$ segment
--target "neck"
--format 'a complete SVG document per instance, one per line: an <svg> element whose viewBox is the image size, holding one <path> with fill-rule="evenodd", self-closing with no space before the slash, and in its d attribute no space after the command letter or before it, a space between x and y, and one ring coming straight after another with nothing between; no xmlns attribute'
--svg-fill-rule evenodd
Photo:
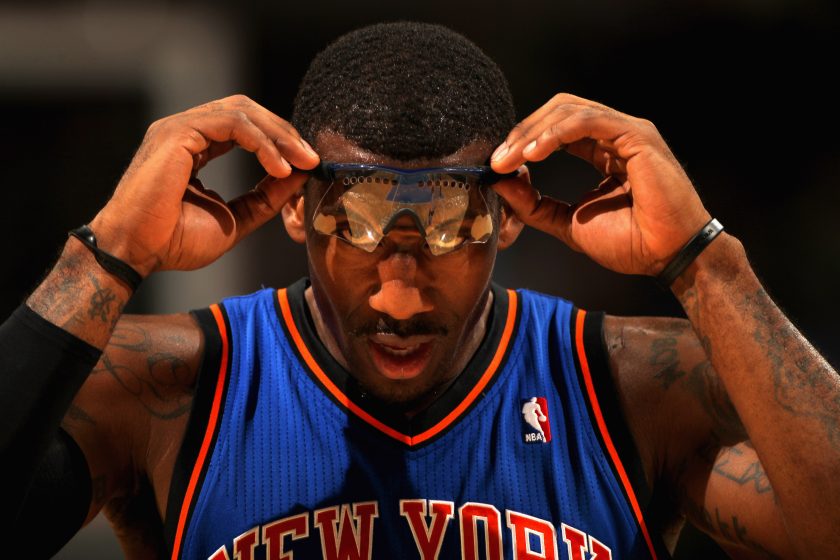
<svg viewBox="0 0 840 560"><path fill-rule="evenodd" d="M486 333L488 320L494 299L492 290L488 290L480 315L474 326L469 328L462 346L464 350L453 364L452 372L444 381L427 394L415 401L411 409L405 412L407 417L413 416L434 402L458 377L465 368L477 350ZM348 373L353 374L334 336L324 321L310 285L305 292L305 299L314 323L318 337L331 355Z"/></svg>

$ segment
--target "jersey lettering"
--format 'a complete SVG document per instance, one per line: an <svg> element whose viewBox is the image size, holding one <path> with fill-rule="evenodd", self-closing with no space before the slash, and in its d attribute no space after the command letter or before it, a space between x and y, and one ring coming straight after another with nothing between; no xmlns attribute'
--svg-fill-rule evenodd
<svg viewBox="0 0 840 560"><path fill-rule="evenodd" d="M555 528L550 522L520 513L508 510L506 514L507 524L511 531L512 535L514 558L518 560L534 560L538 559L547 560L555 560L559 559L557 548ZM540 542L540 551L531 550L531 535L537 536Z"/></svg>
<svg viewBox="0 0 840 560"><path fill-rule="evenodd" d="M308 537L309 533L309 517L308 513L303 513L298 515L287 517L264 526L263 529L263 542L266 546L266 560L293 560L294 554L285 550L285 537L290 536L292 540Z"/></svg>
<svg viewBox="0 0 840 560"><path fill-rule="evenodd" d="M590 535L588 535L589 543L589 549L592 555L590 560L611 560L612 558L611 549Z"/></svg>
<svg viewBox="0 0 840 560"><path fill-rule="evenodd" d="M571 560L586 560L585 552L588 552L586 534L581 531L563 523L561 527L563 538L567 545L569 558Z"/></svg>
<svg viewBox="0 0 840 560"><path fill-rule="evenodd" d="M225 546L222 546L214 552L207 560L230 560L227 550Z"/></svg>
<svg viewBox="0 0 840 560"><path fill-rule="evenodd" d="M462 559L479 559L478 542L478 524L479 520L483 521L484 531L485 553L484 558L489 560L502 558L501 532L501 517L499 511L493 505L469 502L459 508Z"/></svg>
<svg viewBox="0 0 840 560"><path fill-rule="evenodd" d="M350 513L350 505L345 504L339 507L324 508L314 512L314 524L319 528L321 535L321 546L324 560L369 560L372 554L373 520L378 517L378 502L373 502L352 503L352 517Z"/></svg>
<svg viewBox="0 0 840 560"><path fill-rule="evenodd" d="M422 560L435 560L439 557L444 535L450 521L454 516L454 506L453 502L437 501L433 500L429 501L429 510L428 514L431 518L431 527L426 523L427 509L427 500L422 499L400 500L400 512L407 520Z"/></svg>
<svg viewBox="0 0 840 560"><path fill-rule="evenodd" d="M310 534L310 522L319 529L322 558L326 560L368 560L372 557L375 521L379 516L379 503L373 501L339 505L286 517L246 531L233 539L232 557L224 545L214 551L207 560L253 560L258 557L257 546L264 546L266 560L296 560L293 541L316 537ZM503 550L501 514L493 505L468 501L458 509L461 552L461 558L467 560L498 560L505 555L517 560L559 560L557 532L552 522L512 510L505 510L506 525L511 535L512 549ZM421 560L439 560L447 531L454 516L455 504L449 501L418 499L405 499L399 501L399 512L408 524ZM612 549L593 536L561 522L561 535L567 546L569 560L612 560ZM389 520L384 526L393 529L397 520Z"/></svg>
<svg viewBox="0 0 840 560"><path fill-rule="evenodd" d="M256 527L240 535L234 539L234 560L254 560L254 550L258 543L259 527Z"/></svg>
<svg viewBox="0 0 840 560"><path fill-rule="evenodd" d="M590 553L589 560L612 560L612 554L611 549L595 538L565 524L561 524L563 539L567 544L570 560L586 560L586 552Z"/></svg>

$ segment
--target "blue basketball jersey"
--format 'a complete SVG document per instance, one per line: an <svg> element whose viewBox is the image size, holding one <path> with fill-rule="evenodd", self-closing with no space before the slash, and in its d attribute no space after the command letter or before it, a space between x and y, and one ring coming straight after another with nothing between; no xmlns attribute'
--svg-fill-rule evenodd
<svg viewBox="0 0 840 560"><path fill-rule="evenodd" d="M561 558L572 560L667 557L657 536L648 530L643 512L649 499L638 458L623 421L609 374L601 329L604 314L584 312L565 300L524 290L512 291L493 285L494 301L484 340L464 372L432 405L410 419L369 394L334 360L318 338L303 294L309 283L304 279L284 290L266 289L193 312L205 333L205 356L186 433L173 476L165 524L170 558L226 560L270 559Z"/></svg>

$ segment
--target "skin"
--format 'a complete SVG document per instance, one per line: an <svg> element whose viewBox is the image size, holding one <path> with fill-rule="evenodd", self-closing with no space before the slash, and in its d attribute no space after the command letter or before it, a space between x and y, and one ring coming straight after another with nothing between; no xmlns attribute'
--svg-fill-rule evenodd
<svg viewBox="0 0 840 560"><path fill-rule="evenodd" d="M489 283L497 249L509 246L521 230L522 223L508 212L502 212L499 237L485 244L465 244L459 249L440 256L432 255L419 232L407 218L402 219L373 253L362 251L334 237L319 234L307 225L306 215L316 210L303 199L319 200L324 187L313 180L310 196L293 199L284 214L285 227L293 239L306 243L312 284L307 296L319 335L339 362L345 365L368 391L381 399L398 405L409 411L424 407L458 376L481 342L490 305ZM452 155L436 160L400 161L382 157L364 150L337 134L321 133L316 142L317 151L326 161L370 163L408 168L460 165L482 165L493 147L485 142L471 143ZM409 348L419 337L433 346L421 369L406 375L384 369L377 361L376 333L380 319L385 320L389 334L384 341L389 347Z"/></svg>
<svg viewBox="0 0 840 560"><path fill-rule="evenodd" d="M428 258L416 233L397 229L363 268L353 264L360 251L307 232L305 199L297 195L307 177L291 173L286 161L307 170L319 161L287 123L241 95L222 100L164 119L152 126L114 196L91 223L102 247L146 274L162 269L193 269L213 261L245 235L281 211L291 237L307 243L313 288L306 296L319 334L338 361L347 364L365 387L409 413L427 404L461 369L483 334L488 306L487 287L496 249L511 245L523 223L546 232L614 271L655 276L710 216L653 124L568 94L560 94L515 127L492 161L496 171L509 172L561 149L590 162L606 176L600 186L573 204L539 195L525 172L494 187L510 207L492 244L468 246L445 257ZM840 483L840 382L837 375L772 302L758 282L737 239L724 232L680 276L671 288L689 319L606 317L604 335L623 413L637 445L658 507L650 526L672 544L686 518L711 535L736 558L831 557L838 546ZM27 302L38 314L104 350L102 358L66 414L64 426L78 442L89 463L94 490L88 519L105 510L129 557L153 557L174 460L182 438L202 349L201 335L189 316L142 317L120 316L130 290L101 269L77 240L70 238L55 268ZM405 329L438 329L429 360L408 379L395 378L377 365L364 329L380 317L405 338ZM228 203L190 179L194 171L237 144L255 153L269 175L252 191ZM338 136L321 135L315 144L325 159L398 163L364 152ZM475 144L450 157L426 162L399 162L399 166L479 163L493 147ZM457 266L462 282L445 285L441 280ZM447 361L446 349L463 348Z"/></svg>

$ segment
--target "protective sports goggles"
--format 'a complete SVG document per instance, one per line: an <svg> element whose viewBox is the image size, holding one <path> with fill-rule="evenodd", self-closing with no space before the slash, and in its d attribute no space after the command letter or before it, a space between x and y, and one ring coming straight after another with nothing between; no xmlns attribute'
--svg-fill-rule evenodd
<svg viewBox="0 0 840 560"><path fill-rule="evenodd" d="M516 172L500 175L487 166L404 169L366 164L322 162L312 173L329 184L314 212L313 228L320 233L335 236L367 252L373 252L380 242L403 216L408 216L424 237L433 255L441 255L454 250L467 243L485 243L493 234L493 219L484 194L488 186L504 178L515 176Z"/></svg>

